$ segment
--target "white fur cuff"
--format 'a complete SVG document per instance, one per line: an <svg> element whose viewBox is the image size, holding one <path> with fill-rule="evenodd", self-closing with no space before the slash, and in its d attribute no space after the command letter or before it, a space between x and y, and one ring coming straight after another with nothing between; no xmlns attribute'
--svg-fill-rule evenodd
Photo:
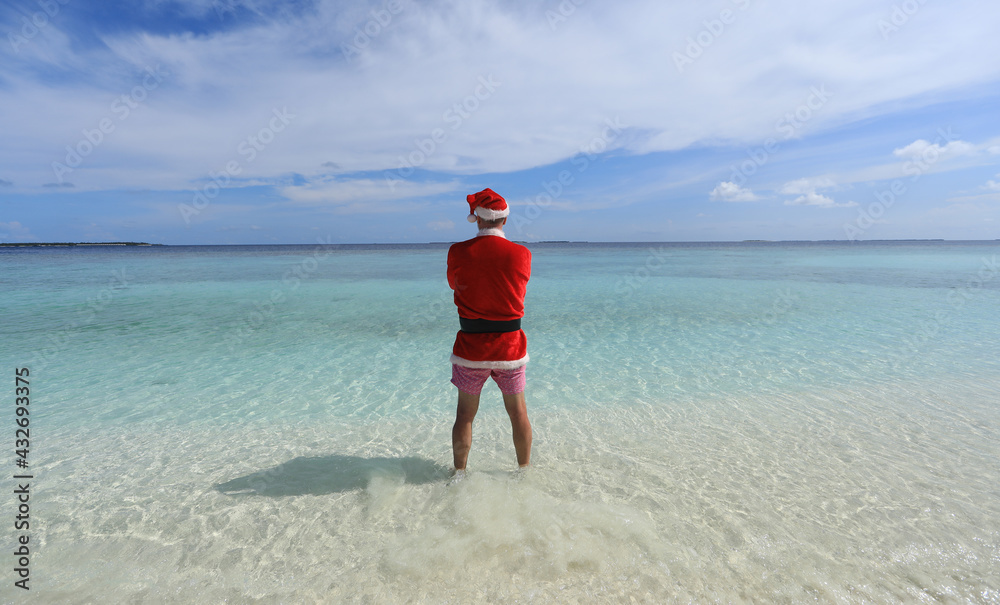
<svg viewBox="0 0 1000 605"><path fill-rule="evenodd" d="M507 217L509 214L509 208L502 210L494 210L480 206L476 208L475 213L480 217L486 220L494 220Z"/></svg>
<svg viewBox="0 0 1000 605"><path fill-rule="evenodd" d="M452 354L450 360L453 364L465 367L477 369L515 369L527 364L530 358L527 354L521 359L509 361L473 361L462 358Z"/></svg>

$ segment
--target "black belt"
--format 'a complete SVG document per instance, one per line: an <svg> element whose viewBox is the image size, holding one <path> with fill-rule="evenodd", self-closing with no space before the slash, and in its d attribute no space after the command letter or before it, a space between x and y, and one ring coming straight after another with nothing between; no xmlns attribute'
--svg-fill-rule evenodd
<svg viewBox="0 0 1000 605"><path fill-rule="evenodd" d="M468 333L500 333L517 331L521 329L520 318L507 321L495 321L483 319L471 319L460 317L460 331Z"/></svg>

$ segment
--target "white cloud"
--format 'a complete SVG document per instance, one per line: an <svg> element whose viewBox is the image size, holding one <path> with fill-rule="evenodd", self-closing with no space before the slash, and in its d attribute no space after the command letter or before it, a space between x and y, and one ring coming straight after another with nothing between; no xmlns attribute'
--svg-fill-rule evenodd
<svg viewBox="0 0 1000 605"><path fill-rule="evenodd" d="M975 152L975 145L959 140L949 142L943 146L938 143L932 143L923 139L919 139L904 147L895 149L892 153L897 157L914 160L921 160L932 162L954 157L969 155Z"/></svg>
<svg viewBox="0 0 1000 605"><path fill-rule="evenodd" d="M817 189L823 189L832 187L836 184L828 177L816 177L814 178L803 178L788 182L779 191L779 193L789 195L795 195L813 192Z"/></svg>
<svg viewBox="0 0 1000 605"><path fill-rule="evenodd" d="M750 189L741 187L732 182L724 182L719 183L709 194L711 201L740 202L747 202L759 200L759 196L755 195Z"/></svg>
<svg viewBox="0 0 1000 605"><path fill-rule="evenodd" d="M851 201L844 203L837 203L831 198L821 194L811 191L793 200L786 201L784 205L796 205L815 206L825 208L834 208L841 207L845 208L858 206L857 202Z"/></svg>
<svg viewBox="0 0 1000 605"><path fill-rule="evenodd" d="M992 155L994 149L1000 152L999 137L993 137L976 144L954 141L962 144L950 146L941 144L947 139L941 135L940 142L936 143L936 152L944 155L934 158L934 152L928 152L929 158L924 158L918 155L932 144L925 141L912 143L894 151L895 161L882 161L881 157L859 156L859 166L840 171L828 173L830 179L839 188L849 187L853 184L912 177L917 167L919 174L940 173L965 170L969 168L981 166L995 166L996 160ZM858 155L857 149L848 143L840 143L828 154L842 159L848 155ZM820 189L826 187L821 181L822 177L804 180L808 183L815 182ZM906 155L905 162L912 162L911 166L898 162ZM799 195L799 192L788 191L789 195Z"/></svg>
<svg viewBox="0 0 1000 605"><path fill-rule="evenodd" d="M988 180L986 184L985 188L995 191L1000 191L1000 182L992 180ZM995 175L1000 179L1000 174Z"/></svg>
<svg viewBox="0 0 1000 605"><path fill-rule="evenodd" d="M17 176L18 186L52 181L50 164L105 117L116 127L70 177L83 190L137 185L180 188L241 157L235 146L265 126L273 109L285 106L298 117L253 161L240 164L245 178L322 174L325 161L338 165L341 173L394 170L410 154L421 158L419 168L456 174L509 172L547 165L571 157L601 133L605 120L619 118L628 129L608 144L629 153L675 150L719 140L757 142L776 136L775 120L804 106L809 111L801 129L815 131L925 95L995 80L1000 73L1000 62L968 59L1000 55L1000 39L992 29L999 7L964 9L929 3L887 45L874 25L890 11L867 0L820 3L806 11L791 0L732 7L736 19L679 74L669 57L697 37L710 13L702 3L666 3L644 0L583 4L554 28L545 16L550 3L507 3L496 0L431 0L409 3L351 60L341 53L371 18L370 4L318 0L307 15L281 11L273 2L239 3L266 16L255 24L194 35L161 35L139 32L99 34L101 43L82 50L60 31L64 20L54 20L26 46L19 60L0 63L0 115L15 116L0 143L0 164ZM124 120L110 109L111 101L142 83L144 66L161 66L171 74ZM217 24L233 17L217 14L218 1L183 0L189 12ZM806 107L812 85L821 85L832 94L821 107ZM445 137L421 157L420 148L438 129ZM952 42L934 49L923 42L929 35ZM481 86L481 77L498 83L491 92ZM938 151L956 154L960 147L949 143ZM68 73L70 77L46 78L47 73Z"/></svg>
<svg viewBox="0 0 1000 605"><path fill-rule="evenodd" d="M803 178L788 182L778 192L787 195L798 195L794 200L785 200L785 205L791 205L814 206L823 208L854 207L859 204L852 201L841 203L837 202L829 196L818 193L816 189L827 189L835 187L836 183L830 177L815 177L811 178Z"/></svg>

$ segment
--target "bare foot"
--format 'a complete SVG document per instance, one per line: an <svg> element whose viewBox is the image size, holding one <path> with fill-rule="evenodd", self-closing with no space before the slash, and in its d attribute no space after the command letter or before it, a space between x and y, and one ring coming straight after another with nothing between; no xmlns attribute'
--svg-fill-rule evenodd
<svg viewBox="0 0 1000 605"><path fill-rule="evenodd" d="M462 481L466 478L466 469L453 469L452 476L447 485L453 485Z"/></svg>

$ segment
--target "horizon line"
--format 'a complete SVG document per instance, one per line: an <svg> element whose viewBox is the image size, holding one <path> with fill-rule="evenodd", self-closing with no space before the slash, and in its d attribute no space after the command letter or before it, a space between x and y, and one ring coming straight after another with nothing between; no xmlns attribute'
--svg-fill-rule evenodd
<svg viewBox="0 0 1000 605"><path fill-rule="evenodd" d="M973 239L921 238L897 238L895 239L825 239L779 240L757 239L727 240L514 240L510 240L522 244L708 244L785 243L838 243L855 244L897 242L901 243L912 242L981 243L1000 242L1000 238L979 240ZM0 242L0 247L83 246L167 247L202 246L300 246L323 245L441 245L457 243L464 240L448 241L406 242L342 242L325 244L299 243L276 243L272 242L238 243L171 244L128 241L86 242Z"/></svg>

